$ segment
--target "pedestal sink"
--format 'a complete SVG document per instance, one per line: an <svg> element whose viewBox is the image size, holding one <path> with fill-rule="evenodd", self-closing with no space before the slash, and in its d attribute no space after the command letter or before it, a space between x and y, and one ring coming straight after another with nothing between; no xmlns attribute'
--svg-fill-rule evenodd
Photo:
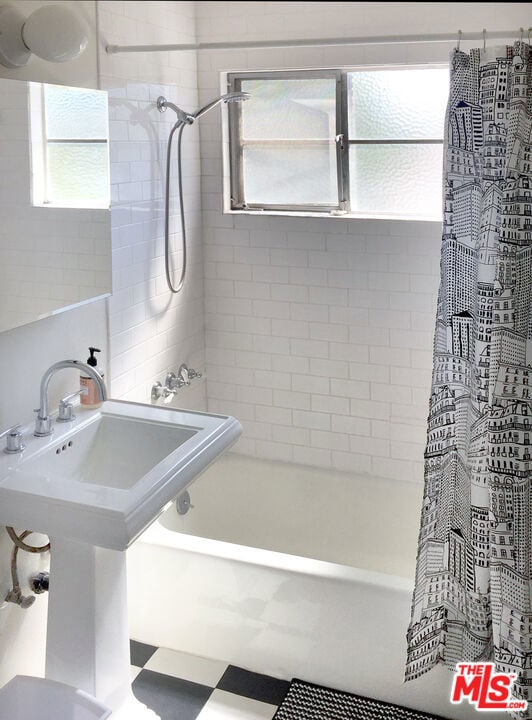
<svg viewBox="0 0 532 720"><path fill-rule="evenodd" d="M73 421L56 425L52 436L32 437L30 428L24 429L26 449L18 455L0 455L0 523L47 534L51 541L51 562L46 654L46 677L78 688L94 696L113 710L112 720L135 720L157 717L133 698L131 691L127 611L125 550L158 515L171 500L238 438L242 427L234 418L110 400L96 410L81 410Z"/></svg>

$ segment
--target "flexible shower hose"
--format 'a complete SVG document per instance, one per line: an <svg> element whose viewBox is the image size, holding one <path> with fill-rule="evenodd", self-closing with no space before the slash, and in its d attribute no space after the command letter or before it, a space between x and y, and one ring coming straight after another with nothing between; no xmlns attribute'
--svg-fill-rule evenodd
<svg viewBox="0 0 532 720"><path fill-rule="evenodd" d="M179 292L182 288L185 280L187 261L187 247L185 217L183 199L182 168L182 158L181 147L182 135L185 123L179 122L174 125L169 136L167 148L166 175L165 210L165 270L167 283L170 290L174 294ZM172 140L174 133L179 128L177 150L178 184L182 238L182 245L183 257L180 278L177 286L174 286L170 271L170 247L169 230L170 184Z"/></svg>

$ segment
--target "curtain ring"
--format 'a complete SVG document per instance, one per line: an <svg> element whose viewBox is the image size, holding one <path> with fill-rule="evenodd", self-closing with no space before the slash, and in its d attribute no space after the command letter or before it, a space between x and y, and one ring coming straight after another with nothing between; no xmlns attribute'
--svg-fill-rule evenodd
<svg viewBox="0 0 532 720"><path fill-rule="evenodd" d="M457 35L457 40L456 51L460 51L460 45L462 36L462 32L459 28Z"/></svg>
<svg viewBox="0 0 532 720"><path fill-rule="evenodd" d="M487 32L485 28L482 30L483 42L483 51L485 54L486 50L486 46Z"/></svg>

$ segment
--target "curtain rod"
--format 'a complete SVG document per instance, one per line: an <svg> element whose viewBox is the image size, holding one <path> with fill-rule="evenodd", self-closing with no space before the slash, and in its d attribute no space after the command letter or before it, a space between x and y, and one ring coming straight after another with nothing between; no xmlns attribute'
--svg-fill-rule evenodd
<svg viewBox="0 0 532 720"><path fill-rule="evenodd" d="M456 34L401 35L393 36L378 36L339 38L323 38L288 40L256 41L243 41L228 43L214 42L144 45L107 45L106 50L108 54L136 52L183 51L233 50L238 49L258 49L353 45L380 44L404 44L457 42L482 39L486 36L489 40L496 39L523 38L524 29L497 31L488 32L464 33L460 31ZM529 39L532 28L527 29Z"/></svg>

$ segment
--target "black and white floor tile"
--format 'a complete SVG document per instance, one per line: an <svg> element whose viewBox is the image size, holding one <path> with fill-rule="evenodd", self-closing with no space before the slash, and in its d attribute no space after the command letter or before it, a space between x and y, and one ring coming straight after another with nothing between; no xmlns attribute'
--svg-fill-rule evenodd
<svg viewBox="0 0 532 720"><path fill-rule="evenodd" d="M290 682L252 672L235 666L137 642L131 640L131 661L134 693L139 700L160 715L161 720L271 720L289 688Z"/></svg>

